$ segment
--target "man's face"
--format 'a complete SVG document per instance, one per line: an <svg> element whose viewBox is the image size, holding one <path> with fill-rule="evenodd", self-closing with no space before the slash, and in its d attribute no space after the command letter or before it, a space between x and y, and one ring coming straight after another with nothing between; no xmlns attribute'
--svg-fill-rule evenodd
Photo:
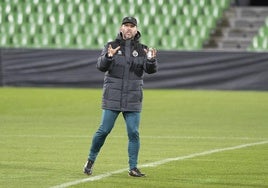
<svg viewBox="0 0 268 188"><path fill-rule="evenodd" d="M134 38L135 34L136 36L137 31L137 27L131 23L126 23L122 25L120 29L120 30L122 34L124 40L125 38L125 40Z"/></svg>

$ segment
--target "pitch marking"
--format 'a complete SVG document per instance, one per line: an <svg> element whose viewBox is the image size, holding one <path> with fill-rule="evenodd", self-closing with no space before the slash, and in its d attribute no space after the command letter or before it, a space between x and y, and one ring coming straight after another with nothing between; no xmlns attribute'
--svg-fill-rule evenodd
<svg viewBox="0 0 268 188"><path fill-rule="evenodd" d="M261 141L263 142L259 142L244 144L235 146L224 148L210 150L199 153L196 153L184 156L172 158L169 158L154 162L142 165L139 166L141 167L155 167L169 162L176 161L193 158L196 157L209 155L215 153L216 153L233 150L249 147L258 145L267 144L268 142L268 141ZM75 185L80 184L85 182L96 181L104 178L109 177L114 174L118 174L124 172L128 170L127 168L118 170L110 172L109 172L95 176L94 176L87 178L81 179L74 181L65 183L51 187L49 188L64 188Z"/></svg>

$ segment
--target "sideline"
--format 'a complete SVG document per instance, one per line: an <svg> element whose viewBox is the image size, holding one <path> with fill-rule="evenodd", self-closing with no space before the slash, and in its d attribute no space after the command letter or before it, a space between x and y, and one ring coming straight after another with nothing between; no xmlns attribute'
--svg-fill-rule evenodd
<svg viewBox="0 0 268 188"><path fill-rule="evenodd" d="M196 153L184 156L172 158L169 158L147 164L139 165L139 167L155 167L169 162L183 160L201 156L210 155L210 154L239 149L253 146L265 144L268 144L268 140L259 142L244 144L230 147L217 149L210 150L198 153ZM85 182L96 181L113 175L114 174L118 174L129 170L126 168L124 169L117 170L115 171L109 172L95 176L94 176L87 178L81 179L74 181L65 183L51 187L49 188L64 188L75 185L80 184Z"/></svg>

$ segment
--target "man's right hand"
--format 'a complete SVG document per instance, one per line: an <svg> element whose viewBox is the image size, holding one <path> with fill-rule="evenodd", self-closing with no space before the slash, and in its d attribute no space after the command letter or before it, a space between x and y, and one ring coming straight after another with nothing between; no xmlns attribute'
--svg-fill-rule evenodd
<svg viewBox="0 0 268 188"><path fill-rule="evenodd" d="M108 57L113 57L116 52L120 49L120 46L116 47L118 48L113 49L111 45L111 43L108 48Z"/></svg>

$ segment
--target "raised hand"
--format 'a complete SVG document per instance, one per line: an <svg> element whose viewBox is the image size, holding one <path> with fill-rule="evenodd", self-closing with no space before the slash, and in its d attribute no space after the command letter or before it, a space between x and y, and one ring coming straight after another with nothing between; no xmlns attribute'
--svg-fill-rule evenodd
<svg viewBox="0 0 268 188"><path fill-rule="evenodd" d="M113 57L116 52L120 49L120 46L119 46L114 49L112 48L111 43L108 48L108 57Z"/></svg>
<svg viewBox="0 0 268 188"><path fill-rule="evenodd" d="M149 49L144 49L145 53L147 54L147 58L150 59L152 59L156 57L157 51L155 48L147 48Z"/></svg>

